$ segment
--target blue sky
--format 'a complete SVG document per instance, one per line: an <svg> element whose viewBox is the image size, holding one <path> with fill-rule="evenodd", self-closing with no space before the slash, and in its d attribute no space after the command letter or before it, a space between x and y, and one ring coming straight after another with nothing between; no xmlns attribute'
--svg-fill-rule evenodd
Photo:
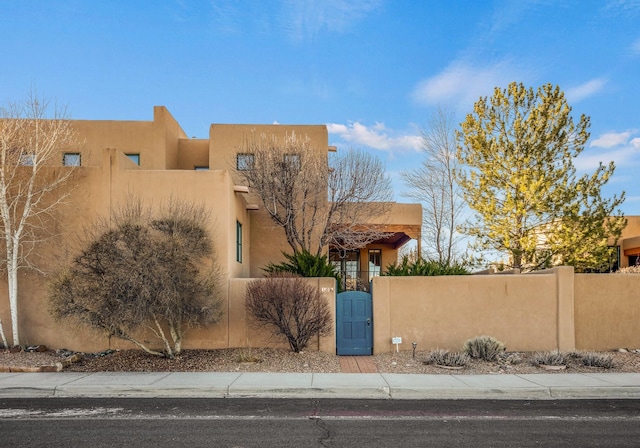
<svg viewBox="0 0 640 448"><path fill-rule="evenodd" d="M454 109L460 122L480 96L492 95L493 88L517 81L533 87L547 83L558 84L565 92L576 118L583 113L591 117L591 139L576 165L583 172L593 171L599 161L615 160L618 170L605 189L606 195L627 191L624 213L640 216L640 0L510 0L500 1L320 0L208 1L168 0L60 1L0 0L0 22L2 65L0 72L0 101L22 99L32 86L41 94L67 105L74 119L151 120L153 105L166 105L188 135L206 139L210 123L257 123L328 124L331 144L374 152L385 162L400 200L403 186L398 173L420 163L419 136L437 105Z"/></svg>

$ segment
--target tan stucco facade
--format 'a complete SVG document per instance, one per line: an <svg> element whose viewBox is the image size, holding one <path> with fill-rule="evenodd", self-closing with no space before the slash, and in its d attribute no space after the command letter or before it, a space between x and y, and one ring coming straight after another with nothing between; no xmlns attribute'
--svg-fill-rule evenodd
<svg viewBox="0 0 640 448"><path fill-rule="evenodd" d="M190 139L166 108L156 106L151 121L72 120L71 124L78 136L78 146L61 150L58 166L50 169L74 169L73 175L66 187L71 193L65 205L58 209L57 238L37 248L43 260L40 267L44 274L54 272L72 260L79 250L81 237L88 227L99 218L108 218L113 210L127 202L132 196L142 199L148 206L159 207L170 198L189 201L202 205L212 214L208 228L213 238L216 255L225 279L223 294L227 314L222 322L209 328L190 332L185 341L185 347L229 347L249 344L259 339L246 329L243 315L236 303L245 296L237 293L235 280L262 277L267 263L282 261L282 252L291 252L282 230L274 225L258 200L235 175L236 154L243 152L246 142L255 136L266 135L282 138L293 133L309 140L312 147L325 157L330 150L326 125L263 125L211 124L208 139ZM28 344L45 344L52 348L64 347L77 350L95 350L124 345L117 341L107 341L84 330L76 331L53 321L47 311L46 275L21 270L19 294L21 340ZM398 215L392 218L400 234L415 238L421 222L421 207L417 204L394 204ZM62 166L65 153L80 154L81 166L71 168ZM395 257L398 247L390 244L378 246L389 261ZM3 322L10 322L7 300L0 302L0 316ZM335 350L335 343L324 342L318 347ZM241 246L238 237L238 224L241 224ZM242 257L236 255L240 245Z"/></svg>
<svg viewBox="0 0 640 448"><path fill-rule="evenodd" d="M630 260L636 260L640 259L640 216L626 216L627 224L618 242L619 250L620 267L626 267L630 265Z"/></svg>

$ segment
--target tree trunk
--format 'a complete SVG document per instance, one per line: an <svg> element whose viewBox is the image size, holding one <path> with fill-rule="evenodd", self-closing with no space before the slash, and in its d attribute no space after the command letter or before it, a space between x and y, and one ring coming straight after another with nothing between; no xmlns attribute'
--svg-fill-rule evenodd
<svg viewBox="0 0 640 448"><path fill-rule="evenodd" d="M182 333L181 329L182 327L181 322L176 326L172 321L170 324L170 331L174 346L174 354L177 355L181 353Z"/></svg>
<svg viewBox="0 0 640 448"><path fill-rule="evenodd" d="M163 342L165 346L166 356L169 358L173 358L174 356L172 348L162 328L161 324L157 318L157 317L154 313L153 317L155 325L158 331L158 333Z"/></svg>
<svg viewBox="0 0 640 448"><path fill-rule="evenodd" d="M13 346L20 346L19 332L18 311L18 257L17 250L14 240L8 237L8 241L11 246L7 248L7 273L8 289L10 308L12 331L12 342Z"/></svg>
<svg viewBox="0 0 640 448"><path fill-rule="evenodd" d="M0 318L0 335L2 339L3 345L3 346L8 349L9 348L8 343L4 330L4 328L2 320Z"/></svg>

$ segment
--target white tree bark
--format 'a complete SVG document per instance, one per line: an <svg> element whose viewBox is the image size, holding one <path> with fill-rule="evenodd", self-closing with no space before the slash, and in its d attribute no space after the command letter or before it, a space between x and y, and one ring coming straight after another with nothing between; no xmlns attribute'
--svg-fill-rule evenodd
<svg viewBox="0 0 640 448"><path fill-rule="evenodd" d="M5 246L4 266L6 270L12 329L12 345L20 345L19 320L19 292L18 271L25 267L36 267L30 263L29 256L35 247L52 227L47 225L55 208L69 195L58 190L72 175L72 168L59 168L64 151L74 147L76 143L74 133L64 110L54 110L52 115L48 116L48 101L32 93L23 103L11 103L0 109L0 216ZM4 336L4 329L0 329Z"/></svg>

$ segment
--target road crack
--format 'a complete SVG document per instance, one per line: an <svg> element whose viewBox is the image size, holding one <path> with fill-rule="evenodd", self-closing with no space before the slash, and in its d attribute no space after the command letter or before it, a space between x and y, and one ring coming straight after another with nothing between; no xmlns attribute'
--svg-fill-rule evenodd
<svg viewBox="0 0 640 448"><path fill-rule="evenodd" d="M312 419L317 427L322 430L324 434L318 438L319 445L323 447L329 447L333 446L333 439L335 435L324 420L318 417L310 417L311 421Z"/></svg>

